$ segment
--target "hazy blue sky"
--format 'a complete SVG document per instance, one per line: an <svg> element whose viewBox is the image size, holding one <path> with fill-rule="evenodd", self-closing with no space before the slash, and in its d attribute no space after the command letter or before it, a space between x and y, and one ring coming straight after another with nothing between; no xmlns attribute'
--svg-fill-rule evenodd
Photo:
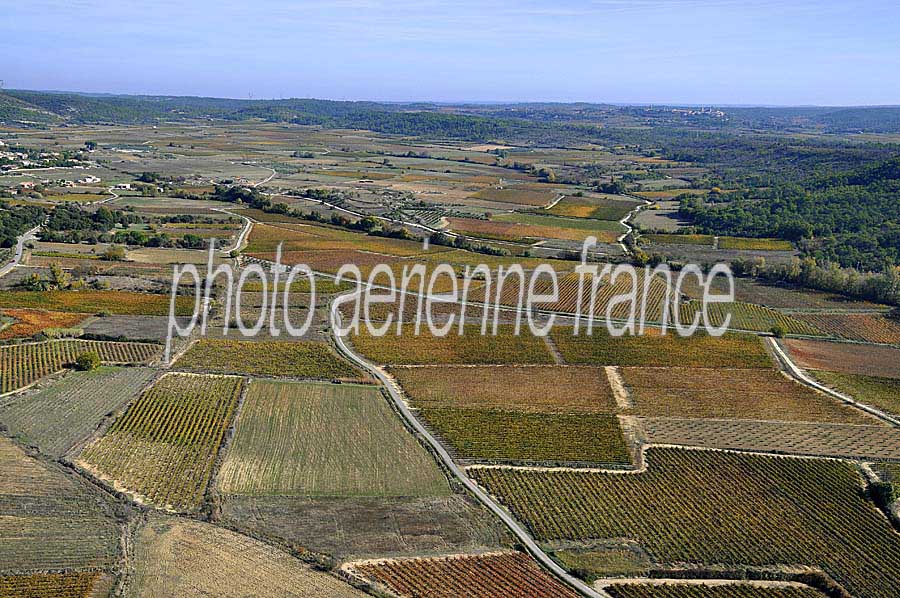
<svg viewBox="0 0 900 598"><path fill-rule="evenodd" d="M339 99L479 101L526 100L748 104L900 104L900 3L896 0L556 0L494 1L368 0L295 1L283 0L114 0L0 0L0 77L8 88L241 97L313 97Z"/></svg>

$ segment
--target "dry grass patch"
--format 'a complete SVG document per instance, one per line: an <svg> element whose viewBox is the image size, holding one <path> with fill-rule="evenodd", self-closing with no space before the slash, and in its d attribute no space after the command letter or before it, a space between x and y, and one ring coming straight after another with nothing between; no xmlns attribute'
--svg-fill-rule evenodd
<svg viewBox="0 0 900 598"><path fill-rule="evenodd" d="M55 312L30 309L2 309L3 315L13 317L16 321L8 327L0 330L0 339L8 339L20 337L31 337L49 328L70 328L74 327L86 318L87 314Z"/></svg>

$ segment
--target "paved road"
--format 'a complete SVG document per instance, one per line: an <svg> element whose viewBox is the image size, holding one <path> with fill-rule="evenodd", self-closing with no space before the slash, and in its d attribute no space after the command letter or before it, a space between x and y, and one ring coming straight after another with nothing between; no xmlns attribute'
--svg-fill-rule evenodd
<svg viewBox="0 0 900 598"><path fill-rule="evenodd" d="M531 555L561 580L584 596L592 598L611 598L605 591L595 589L571 575L546 554L510 514L467 476L463 470L459 468L442 444L438 442L410 411L403 400L397 387L380 368L369 362L351 350L343 337L336 332L340 326L341 318L339 308L342 303L353 300L360 291L356 290L338 297L331 303L331 327L338 350L354 363L375 375L388 391L391 399L397 409L408 423L426 440L448 469L471 493L497 516L526 548Z"/></svg>
<svg viewBox="0 0 900 598"><path fill-rule="evenodd" d="M0 268L0 277L4 276L12 270L21 261L24 251L25 243L36 238L36 234L42 226L40 225L24 233L18 237L17 243L14 255L13 260Z"/></svg>
<svg viewBox="0 0 900 598"><path fill-rule="evenodd" d="M241 249L245 243L254 222L249 217L234 213L224 208L212 208L212 210L224 213L233 216L238 216L244 220L244 226L235 242L231 247L225 248L219 250L221 254L228 255L233 251Z"/></svg>

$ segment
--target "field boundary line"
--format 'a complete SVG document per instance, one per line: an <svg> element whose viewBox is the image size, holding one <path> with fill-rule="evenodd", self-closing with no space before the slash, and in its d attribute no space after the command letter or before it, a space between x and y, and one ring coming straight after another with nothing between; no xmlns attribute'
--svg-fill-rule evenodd
<svg viewBox="0 0 900 598"><path fill-rule="evenodd" d="M431 434L411 412L396 387L391 383L380 369L350 349L341 335L334 333L334 325L341 322L340 306L345 302L355 297L361 290L357 289L333 299L330 310L333 336L339 352L358 365L375 375L384 385L396 408L407 422L430 446L444 463L448 470L481 502L498 517L523 544L528 552L542 565L563 582L583 595L592 598L611 598L605 591L595 589L569 573L544 552L522 526L484 490L466 475L464 470L457 465L444 447Z"/></svg>
<svg viewBox="0 0 900 598"><path fill-rule="evenodd" d="M793 362L787 353L773 337L767 337L766 341L770 344L778 359L785 366L787 374L805 385L858 408L894 426L900 427L900 420L878 409L859 402L849 396L834 390L816 381L801 368Z"/></svg>
<svg viewBox="0 0 900 598"><path fill-rule="evenodd" d="M608 380L615 399L616 404L619 409L627 410L633 408L633 403L628 393L626 386L622 377L618 366L603 366Z"/></svg>

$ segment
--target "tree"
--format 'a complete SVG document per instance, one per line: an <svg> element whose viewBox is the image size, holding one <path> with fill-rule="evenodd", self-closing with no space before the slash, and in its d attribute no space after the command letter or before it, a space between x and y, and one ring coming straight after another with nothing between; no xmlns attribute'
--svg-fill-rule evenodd
<svg viewBox="0 0 900 598"><path fill-rule="evenodd" d="M89 151L94 151L98 146L97 142L96 141L88 140L90 141L85 141L85 148Z"/></svg>
<svg viewBox="0 0 900 598"><path fill-rule="evenodd" d="M102 259L108 261L120 261L124 260L126 255L125 248L120 245L109 245L102 255Z"/></svg>
<svg viewBox="0 0 900 598"><path fill-rule="evenodd" d="M75 369L82 371L90 371L95 369L101 365L101 361L99 356L96 352L91 351L85 352L78 355L75 360Z"/></svg>
<svg viewBox="0 0 900 598"><path fill-rule="evenodd" d="M49 284L51 289L63 290L69 288L72 283L72 275L65 271L59 263L52 263L49 268L50 270L50 277Z"/></svg>

